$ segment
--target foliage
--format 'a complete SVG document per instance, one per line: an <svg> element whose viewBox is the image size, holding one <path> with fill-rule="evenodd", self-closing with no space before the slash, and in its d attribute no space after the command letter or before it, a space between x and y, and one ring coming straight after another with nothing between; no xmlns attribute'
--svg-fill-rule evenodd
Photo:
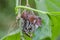
<svg viewBox="0 0 60 40"><path fill-rule="evenodd" d="M23 6L17 7L18 8L22 8L23 10L23 8L34 11L38 12L37 13L37 15L42 18L42 26L35 30L34 35L34 37L32 39L27 36L24 34L24 39L26 40L30 39L28 40L59 40L60 32L60 3L59 5L60 1L60 0L35 0L33 1L29 0L29 4L30 4L32 8ZM5 40L20 40L21 36L20 31L16 31L18 32L15 32L15 34L12 34L7 36L2 39ZM25 1L23 0L22 1L22 5L25 5ZM24 3L23 4L23 2L24 2ZM33 5L34 5L34 6L33 7ZM37 10L38 11L36 11L36 10ZM42 11L42 12L41 13L41 11ZM13 32L12 31L12 33L13 33Z"/></svg>

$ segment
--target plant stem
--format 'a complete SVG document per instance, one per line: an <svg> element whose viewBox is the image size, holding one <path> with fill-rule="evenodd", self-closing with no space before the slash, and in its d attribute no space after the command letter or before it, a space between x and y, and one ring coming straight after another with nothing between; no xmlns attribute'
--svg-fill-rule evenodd
<svg viewBox="0 0 60 40"><path fill-rule="evenodd" d="M16 9L22 8L30 10L37 12L44 14L46 14L50 12L46 12L35 9L25 6L17 6Z"/></svg>
<svg viewBox="0 0 60 40"><path fill-rule="evenodd" d="M45 14L49 15L56 16L60 15L60 12L47 12L35 9L31 8L32 7L22 6L17 6L15 9L18 11L19 8L27 9L33 11L38 12L38 14L42 13L40 14ZM56 15L56 13L57 13L57 14Z"/></svg>

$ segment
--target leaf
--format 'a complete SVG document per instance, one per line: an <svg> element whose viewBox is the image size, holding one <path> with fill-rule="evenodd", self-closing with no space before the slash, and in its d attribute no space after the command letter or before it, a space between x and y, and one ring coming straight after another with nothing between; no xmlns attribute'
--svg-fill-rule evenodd
<svg viewBox="0 0 60 40"><path fill-rule="evenodd" d="M60 1L59 3L60 0L35 0L36 4L36 8L43 11L54 12L60 12L60 3L59 5ZM39 4L39 5L38 6L38 4Z"/></svg>
<svg viewBox="0 0 60 40"><path fill-rule="evenodd" d="M42 26L36 30L34 34L36 35L34 37L33 40L39 40L43 39L47 37L51 37L51 27L49 17L47 15L39 14L39 15L42 19Z"/></svg>
<svg viewBox="0 0 60 40"><path fill-rule="evenodd" d="M49 12L60 12L60 3L59 5L60 1L59 3L60 0L46 0L45 2L46 8L47 8Z"/></svg>
<svg viewBox="0 0 60 40"><path fill-rule="evenodd" d="M56 12L53 13L51 13L56 15L50 15L50 16L52 23L52 40L58 40L58 39L60 35L60 12L58 12L54 13Z"/></svg>
<svg viewBox="0 0 60 40"><path fill-rule="evenodd" d="M17 33L17 34L9 36L8 36L2 40L20 40L20 35L19 34L21 33Z"/></svg>
<svg viewBox="0 0 60 40"><path fill-rule="evenodd" d="M19 30L15 30L17 31L10 33L1 39L2 40L20 40L20 34Z"/></svg>
<svg viewBox="0 0 60 40"><path fill-rule="evenodd" d="M46 15L38 13L39 17L43 18L42 19L42 26L35 30L33 40L49 40L53 39L51 40L58 40L60 36L60 0L34 0L36 4L36 9L44 11L46 11L50 12L50 15ZM6 36L4 39L5 40L20 40L20 33L19 32L11 35ZM25 37L26 39L24 40L29 40L27 39L32 40L30 38L25 35L24 39ZM33 3L30 4L34 4L35 3L29 0L29 1ZM30 6L34 7L35 5L34 6L32 5ZM52 33L51 35L51 31L52 29ZM24 3L23 1L21 2ZM2 34L1 32L0 36L1 34ZM51 37L52 34L52 38ZM10 3L10 5L11 5L11 4ZM25 5L26 4L24 4L24 5ZM9 8L9 10L10 10L10 9ZM1 36L1 37L2 37L3 36ZM51 38L51 39L50 39L50 38Z"/></svg>
<svg viewBox="0 0 60 40"><path fill-rule="evenodd" d="M60 18L60 0L35 0L36 4L36 8L43 11L47 11L50 12L49 19L50 21L51 19L52 24L51 22L52 26L51 25L52 29L52 38L50 39L54 40L57 40L58 36L59 38L60 32L60 28L59 30L60 26L59 23L60 25L60 20L59 22ZM38 4L39 4L39 5L38 6Z"/></svg>
<svg viewBox="0 0 60 40"><path fill-rule="evenodd" d="M51 39L51 27L50 20L48 16L49 15L43 15L45 14L38 13L41 18L42 18L43 22L41 28L37 29L37 31L35 31L35 38L34 36L33 40L41 40L45 38L46 38L50 37ZM35 0L36 4L36 7L38 10L47 11L46 7L44 3L44 0ZM39 5L38 6L38 4L39 4ZM42 4L42 5L41 6L41 4ZM47 40L48 39L46 39L46 40Z"/></svg>

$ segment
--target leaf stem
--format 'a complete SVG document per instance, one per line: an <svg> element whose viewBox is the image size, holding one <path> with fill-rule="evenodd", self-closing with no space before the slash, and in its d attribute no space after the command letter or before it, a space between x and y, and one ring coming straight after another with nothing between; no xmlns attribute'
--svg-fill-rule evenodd
<svg viewBox="0 0 60 40"><path fill-rule="evenodd" d="M17 6L16 9L21 8L27 9L30 10L37 12L44 14L46 14L50 12L46 12L35 9L25 6Z"/></svg>

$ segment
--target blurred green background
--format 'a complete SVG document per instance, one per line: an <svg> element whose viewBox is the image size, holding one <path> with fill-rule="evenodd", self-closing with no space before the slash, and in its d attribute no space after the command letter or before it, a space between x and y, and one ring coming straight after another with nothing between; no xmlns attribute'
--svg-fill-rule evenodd
<svg viewBox="0 0 60 40"><path fill-rule="evenodd" d="M0 0L0 38L4 36L2 35L5 35L7 33L9 25L13 24L15 21L15 16L16 18L15 11L15 0Z"/></svg>

